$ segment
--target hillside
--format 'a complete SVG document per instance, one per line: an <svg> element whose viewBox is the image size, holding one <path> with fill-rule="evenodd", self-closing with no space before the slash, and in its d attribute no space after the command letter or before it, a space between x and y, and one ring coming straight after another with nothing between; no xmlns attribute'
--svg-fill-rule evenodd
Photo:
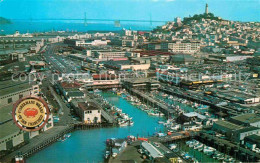
<svg viewBox="0 0 260 163"><path fill-rule="evenodd" d="M13 23L9 20L5 18L1 17L0 18L0 24L10 24Z"/></svg>

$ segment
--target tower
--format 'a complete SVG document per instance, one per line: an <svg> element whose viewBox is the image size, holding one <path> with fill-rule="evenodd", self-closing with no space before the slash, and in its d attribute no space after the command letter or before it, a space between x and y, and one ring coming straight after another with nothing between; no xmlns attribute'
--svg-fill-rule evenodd
<svg viewBox="0 0 260 163"><path fill-rule="evenodd" d="M208 14L208 4L206 2L205 13L206 14Z"/></svg>

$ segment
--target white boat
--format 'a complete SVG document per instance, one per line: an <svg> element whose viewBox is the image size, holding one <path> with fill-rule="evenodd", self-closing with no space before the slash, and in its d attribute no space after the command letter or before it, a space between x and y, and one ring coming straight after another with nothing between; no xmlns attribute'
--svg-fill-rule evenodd
<svg viewBox="0 0 260 163"><path fill-rule="evenodd" d="M195 144L194 149L198 149L203 147L203 145L204 144L200 143L196 145Z"/></svg>
<svg viewBox="0 0 260 163"><path fill-rule="evenodd" d="M105 156L104 154L105 159L108 159L110 155L110 151L106 151Z"/></svg>
<svg viewBox="0 0 260 163"><path fill-rule="evenodd" d="M159 124L164 124L164 122L162 121L158 121Z"/></svg>
<svg viewBox="0 0 260 163"><path fill-rule="evenodd" d="M170 144L169 147L170 150L173 150L177 148L177 144Z"/></svg>

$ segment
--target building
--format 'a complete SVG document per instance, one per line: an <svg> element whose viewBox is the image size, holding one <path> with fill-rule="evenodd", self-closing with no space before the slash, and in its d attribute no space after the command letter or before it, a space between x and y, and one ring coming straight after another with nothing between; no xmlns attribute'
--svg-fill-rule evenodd
<svg viewBox="0 0 260 163"><path fill-rule="evenodd" d="M148 91L157 90L160 86L160 85L159 81L153 79L145 78L136 78L134 79L127 79L123 81L123 84L127 87L131 89L144 90L150 90Z"/></svg>
<svg viewBox="0 0 260 163"><path fill-rule="evenodd" d="M256 134L256 135L260 134L260 128L252 126L246 127L239 125L238 125L234 123L222 120L219 120L213 124L212 130L213 130L224 135L232 141L237 142L243 144L244 144L244 138L248 136Z"/></svg>
<svg viewBox="0 0 260 163"><path fill-rule="evenodd" d="M80 102L78 103L78 107L77 111L76 111L81 118L83 123L101 123L101 111L97 105L92 102Z"/></svg>
<svg viewBox="0 0 260 163"><path fill-rule="evenodd" d="M193 56L186 54L179 54L171 56L171 59L170 59L172 63L177 64L191 64L195 62L196 62L196 60Z"/></svg>
<svg viewBox="0 0 260 163"><path fill-rule="evenodd" d="M251 126L252 127L247 127L240 129L237 130L232 133L231 141L232 140L236 142L241 142L239 143L244 144L244 141L245 137L252 135L259 135L260 133L260 128Z"/></svg>
<svg viewBox="0 0 260 163"><path fill-rule="evenodd" d="M150 68L150 64L149 63L147 64L134 64L129 61L130 60L125 60L119 61L109 60L111 61L104 62L104 66L110 68L117 70L148 70Z"/></svg>
<svg viewBox="0 0 260 163"><path fill-rule="evenodd" d="M161 43L161 48L163 51L167 51L175 53L179 53L194 54L195 52L199 52L200 50L200 42L194 41L177 41L173 42L165 42Z"/></svg>
<svg viewBox="0 0 260 163"><path fill-rule="evenodd" d="M154 160L155 159L164 157L164 155L152 144L146 141L143 141L140 146L141 149L143 149L144 153L147 155L150 160Z"/></svg>
<svg viewBox="0 0 260 163"><path fill-rule="evenodd" d="M244 141L245 143L244 144L249 148L252 150L256 148L260 148L260 136L258 135L254 135L256 134L245 137Z"/></svg>
<svg viewBox="0 0 260 163"><path fill-rule="evenodd" d="M82 85L75 81L73 82L62 81L64 82L59 82L58 81L57 86L62 93L65 99L69 102L71 102L72 99L79 98L84 98L85 96L85 94L78 89L81 87L81 86Z"/></svg>
<svg viewBox="0 0 260 163"><path fill-rule="evenodd" d="M224 54L220 55L217 55L213 54L215 55L209 55L209 56L206 60L205 58L205 62L209 63L220 62L234 62L246 60L250 58L253 58L253 56L245 55L227 55L229 54L225 55Z"/></svg>
<svg viewBox="0 0 260 163"><path fill-rule="evenodd" d="M31 95L33 95L37 96L39 93L39 85L34 82L24 81L18 81L19 79L13 79L17 81L11 81L11 80L0 82L0 106L4 106L9 104L13 104L14 103L21 98L24 97Z"/></svg>
<svg viewBox="0 0 260 163"><path fill-rule="evenodd" d="M44 70L46 66L46 63L43 61L31 61L29 62L31 69L40 70Z"/></svg>
<svg viewBox="0 0 260 163"><path fill-rule="evenodd" d="M49 117L47 124L39 131L27 132L23 131L19 128L16 125L13 121L12 115L11 113L13 108L13 104L5 105L4 107L1 102L0 105L0 153L0 157L5 154L13 151L16 150L23 145L27 143L28 143L29 139L30 139L40 134L40 133L50 129L53 127L53 118L51 113Z"/></svg>
<svg viewBox="0 0 260 163"><path fill-rule="evenodd" d="M222 134L228 137L231 137L232 133L233 132L240 129L243 129L244 127L230 122L222 120L218 120L220 121L216 121L213 125L212 130L213 130Z"/></svg>
<svg viewBox="0 0 260 163"><path fill-rule="evenodd" d="M106 61L117 58L124 58L126 56L126 52L120 51L95 51L94 54L94 58L95 58Z"/></svg>
<svg viewBox="0 0 260 163"><path fill-rule="evenodd" d="M231 117L229 121L233 122L233 123L245 126L249 126L260 127L260 115L255 113L252 113L248 114L244 114L232 117Z"/></svg>

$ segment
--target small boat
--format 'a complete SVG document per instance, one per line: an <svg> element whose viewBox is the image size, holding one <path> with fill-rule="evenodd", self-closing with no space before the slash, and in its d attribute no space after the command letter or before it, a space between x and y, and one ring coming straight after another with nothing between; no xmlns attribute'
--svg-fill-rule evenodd
<svg viewBox="0 0 260 163"><path fill-rule="evenodd" d="M203 145L204 144L200 143L196 145L195 144L194 149L198 149L203 147Z"/></svg>
<svg viewBox="0 0 260 163"><path fill-rule="evenodd" d="M170 144L169 147L170 150L173 150L177 148L177 144Z"/></svg>
<svg viewBox="0 0 260 163"><path fill-rule="evenodd" d="M106 160L107 159L108 159L110 155L110 151L107 150L104 156Z"/></svg>
<svg viewBox="0 0 260 163"><path fill-rule="evenodd" d="M158 121L159 124L164 124L164 122L162 121Z"/></svg>

